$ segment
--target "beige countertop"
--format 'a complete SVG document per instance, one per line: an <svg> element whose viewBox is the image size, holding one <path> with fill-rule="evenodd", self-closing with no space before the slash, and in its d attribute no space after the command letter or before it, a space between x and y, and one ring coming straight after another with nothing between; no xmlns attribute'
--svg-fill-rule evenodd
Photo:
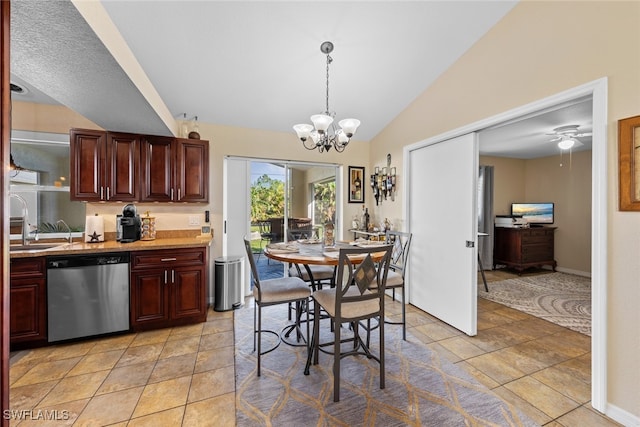
<svg viewBox="0 0 640 427"><path fill-rule="evenodd" d="M97 243L85 243L83 242L65 243L59 241L50 243L36 242L31 244L29 249L21 250L15 250L10 252L10 258L21 258L45 256L58 255L68 255L109 252L151 250L166 249L176 249L192 247L203 247L210 246L212 240L211 235L207 237L166 237L145 241L140 240L135 242L127 243L121 243L113 240ZM47 249L37 248L46 244L51 244L56 246Z"/></svg>

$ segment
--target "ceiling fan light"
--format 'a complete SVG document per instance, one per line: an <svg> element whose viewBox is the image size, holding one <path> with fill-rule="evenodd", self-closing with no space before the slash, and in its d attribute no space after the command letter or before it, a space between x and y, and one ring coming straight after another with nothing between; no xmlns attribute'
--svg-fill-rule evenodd
<svg viewBox="0 0 640 427"><path fill-rule="evenodd" d="M576 141L575 139L569 137L565 137L560 141L558 143L558 147L561 149L569 149L573 147Z"/></svg>
<svg viewBox="0 0 640 427"><path fill-rule="evenodd" d="M327 115L323 114L312 115L310 118L317 131L320 133L324 133L333 122L333 118Z"/></svg>

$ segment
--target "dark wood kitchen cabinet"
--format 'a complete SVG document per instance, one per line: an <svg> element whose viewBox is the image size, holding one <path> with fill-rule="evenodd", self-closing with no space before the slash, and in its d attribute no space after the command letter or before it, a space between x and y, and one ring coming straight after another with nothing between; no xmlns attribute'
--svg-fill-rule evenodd
<svg viewBox="0 0 640 427"><path fill-rule="evenodd" d="M202 322L206 321L207 304L206 300L207 278L207 248L186 248L179 251L169 250L140 251L131 253L131 300L131 329L140 330L168 327L185 324Z"/></svg>
<svg viewBox="0 0 640 427"><path fill-rule="evenodd" d="M96 130L80 129L70 129L70 200L94 202L104 201L143 202L208 202L209 194L209 152L208 141L157 136L152 136Z"/></svg>
<svg viewBox="0 0 640 427"><path fill-rule="evenodd" d="M70 167L71 189L70 198L74 200L91 201L137 201L139 197L139 166L140 141L140 135L81 129L72 129L70 133Z"/></svg>
<svg viewBox="0 0 640 427"><path fill-rule="evenodd" d="M43 256L33 258L19 258L10 260L10 341L12 349L21 348L46 344L47 340L47 318L45 260Z"/></svg>
<svg viewBox="0 0 640 427"><path fill-rule="evenodd" d="M209 164L208 141L201 140L146 136L143 140L141 149L142 191L140 201L145 202L208 202L208 188Z"/></svg>
<svg viewBox="0 0 640 427"><path fill-rule="evenodd" d="M550 265L554 271L557 265L554 256L554 234L556 227L541 227L521 228L495 227L494 256L494 269L497 264L502 264L515 269L520 273L524 270L531 267L539 267L543 265Z"/></svg>

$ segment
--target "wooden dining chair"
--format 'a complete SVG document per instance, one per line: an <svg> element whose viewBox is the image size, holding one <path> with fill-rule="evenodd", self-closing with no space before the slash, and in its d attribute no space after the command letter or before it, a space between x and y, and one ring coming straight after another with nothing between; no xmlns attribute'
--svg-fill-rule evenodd
<svg viewBox="0 0 640 427"><path fill-rule="evenodd" d="M262 328L262 311L263 307L280 304L295 303L297 313L302 313L303 306L308 306L309 298L311 291L308 285L298 277L288 277L260 280L253 254L250 241L245 237L244 242L248 260L250 264L253 283L254 309L254 352L257 346L257 376L261 376L261 356L276 349L282 341L281 333L275 331ZM309 347L309 318L307 309L306 330L306 337L302 335L300 318L297 314L294 326L298 341L302 339L306 340L305 346ZM267 350L262 350L262 333L268 333L277 336L277 343Z"/></svg>
<svg viewBox="0 0 640 427"><path fill-rule="evenodd" d="M311 362L317 365L320 351L333 355L334 402L338 402L340 394L340 363L342 358L353 355L364 355L379 362L380 366L380 388L385 389L384 338L384 322L379 323L379 355L374 355L359 335L359 322L373 318L384 318L384 293L391 256L391 245L372 248L351 247L339 249L336 283L334 288L320 289L312 293L314 304L314 329L304 373L308 376ZM325 311L330 320L334 334L333 341L320 343L320 310ZM350 338L342 339L341 328L342 323L349 324L354 335ZM320 349L333 346L333 351ZM353 345L341 346L345 343L353 343Z"/></svg>

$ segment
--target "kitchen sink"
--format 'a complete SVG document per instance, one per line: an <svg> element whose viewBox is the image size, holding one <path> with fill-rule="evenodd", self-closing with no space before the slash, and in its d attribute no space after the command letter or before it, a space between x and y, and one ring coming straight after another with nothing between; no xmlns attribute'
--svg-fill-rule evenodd
<svg viewBox="0 0 640 427"><path fill-rule="evenodd" d="M21 244L15 245L10 245L10 252L19 251L27 251L31 252L40 251L53 248L60 247L66 245L66 243L46 244L40 244L34 243L36 244L22 245Z"/></svg>

